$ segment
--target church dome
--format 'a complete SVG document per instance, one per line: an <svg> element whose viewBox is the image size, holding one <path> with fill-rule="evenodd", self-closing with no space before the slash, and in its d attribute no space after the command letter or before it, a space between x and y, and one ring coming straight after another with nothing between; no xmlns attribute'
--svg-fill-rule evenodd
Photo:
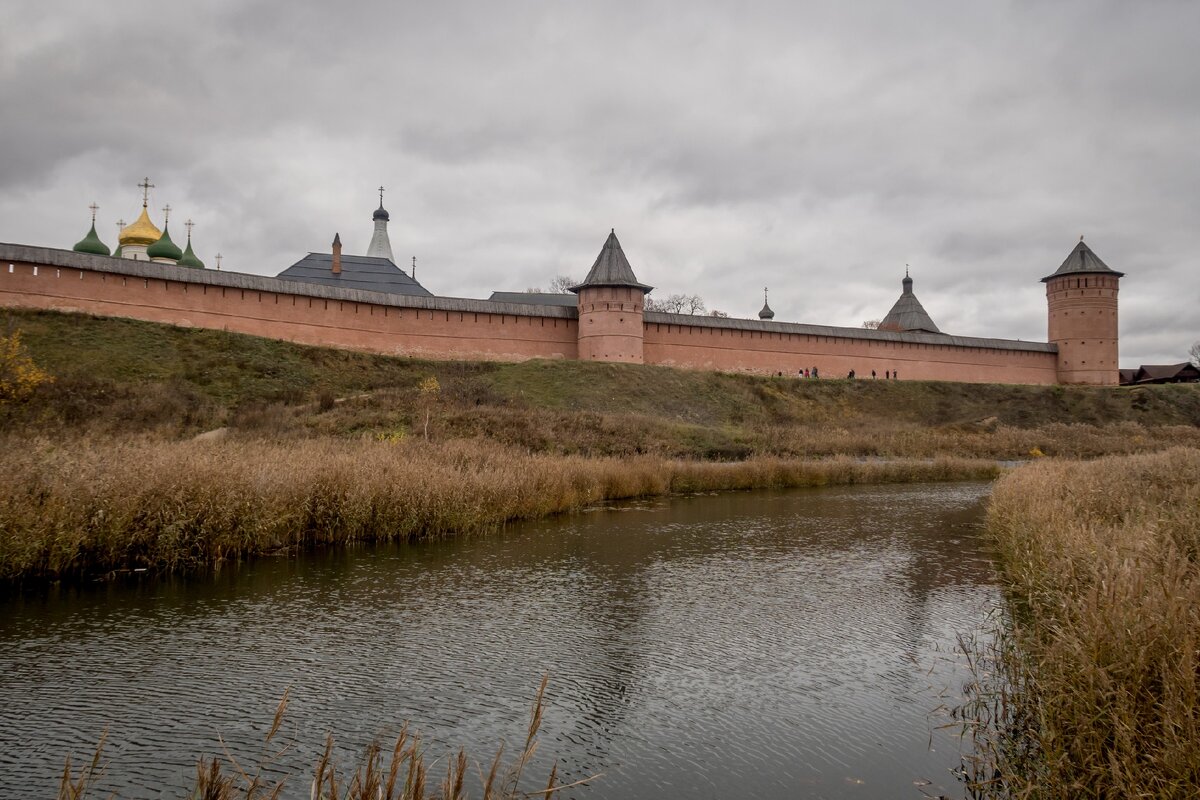
<svg viewBox="0 0 1200 800"><path fill-rule="evenodd" d="M759 319L766 321L774 319L775 314L768 304L767 290L764 286L764 304L758 315Z"/></svg>
<svg viewBox="0 0 1200 800"><path fill-rule="evenodd" d="M189 235L189 238L186 249L178 261L178 265L188 267L199 269L205 269L205 265L195 254L192 248Z"/></svg>
<svg viewBox="0 0 1200 800"><path fill-rule="evenodd" d="M382 221L386 222L390 221L390 214L385 210L382 205L373 213L372 221Z"/></svg>
<svg viewBox="0 0 1200 800"><path fill-rule="evenodd" d="M150 221L145 205L141 214L135 222L121 230L119 237L119 243L121 247L132 245L149 246L157 242L162 236L162 232Z"/></svg>
<svg viewBox="0 0 1200 800"><path fill-rule="evenodd" d="M99 238L96 232L94 222L87 235L80 241L73 246L73 251L107 256L110 255L109 249Z"/></svg>
<svg viewBox="0 0 1200 800"><path fill-rule="evenodd" d="M182 251L173 242L170 237L166 224L160 238L149 246L146 251L146 256L151 259L159 258L177 261L183 256Z"/></svg>

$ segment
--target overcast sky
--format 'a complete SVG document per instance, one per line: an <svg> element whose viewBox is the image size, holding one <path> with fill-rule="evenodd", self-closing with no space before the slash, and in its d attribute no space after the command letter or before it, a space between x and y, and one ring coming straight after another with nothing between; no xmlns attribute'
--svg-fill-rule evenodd
<svg viewBox="0 0 1200 800"><path fill-rule="evenodd" d="M1125 272L1120 294L1121 365L1179 362L1200 335L1200 78L1200 1L995 2L704 2L374 2L5 0L0 11L0 241L69 248L86 233L94 200L101 238L114 247L118 218L130 223L140 211L142 177L150 176L152 217L161 227L163 204L172 205L172 238L184 240L183 220L195 220L194 247L211 269L219 250L225 269L273 275L340 235L347 253L365 253L381 183L397 262L417 257L417 279L435 294L466 297L546 285L557 274L583 278L613 226L640 280L657 287L655 294L694 293L733 316L755 317L767 285L777 320L855 326L888 312L909 263L918 298L944 332L1045 341L1044 277L1057 268L1081 235L1111 268Z"/></svg>

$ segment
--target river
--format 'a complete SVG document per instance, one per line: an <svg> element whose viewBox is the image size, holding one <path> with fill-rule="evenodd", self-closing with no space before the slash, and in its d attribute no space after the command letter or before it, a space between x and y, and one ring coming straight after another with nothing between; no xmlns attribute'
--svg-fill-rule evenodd
<svg viewBox="0 0 1200 800"><path fill-rule="evenodd" d="M230 753L254 764L279 698L290 688L290 707L277 742L291 745L269 769L295 772L285 796L308 798L309 775L328 732L336 738L338 762L348 768L372 738L388 742L406 719L421 733L439 776L447 749L464 745L472 758L487 762L501 739L519 748L539 680L550 675L540 748L530 770L542 787L554 758L563 782L600 775L565 796L584 798L880 798L963 797L952 774L961 746L942 708L956 704L966 672L955 654L956 636L976 629L1000 597L979 532L987 484L935 484L736 493L661 499L511 526L498 534L423 545L366 546L247 563L202 577L124 581L28 592L0 599L0 797L53 797L65 755L85 761L107 728L106 769L98 787L126 798L181 797L201 754Z"/></svg>

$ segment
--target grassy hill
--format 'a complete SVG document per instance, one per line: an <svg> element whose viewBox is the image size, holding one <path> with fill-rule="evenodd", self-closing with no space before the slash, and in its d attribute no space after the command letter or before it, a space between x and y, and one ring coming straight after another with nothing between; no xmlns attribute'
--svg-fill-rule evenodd
<svg viewBox="0 0 1200 800"><path fill-rule="evenodd" d="M56 378L30 402L3 411L0 424L11 432L54 435L68 433L186 438L222 426L236 436L400 438L422 434L426 407L418 389L422 380L436 376L441 390L429 405L431 438L485 438L534 451L610 455L645 453L726 460L756 455L973 455L1020 458L1032 451L1078 455L1157 449L1170 442L1200 444L1200 385L1123 388L1009 386L911 381L798 380L642 366L539 360L520 363L438 362L302 346L237 334L55 312L7 311L7 327L19 329L32 356Z"/></svg>

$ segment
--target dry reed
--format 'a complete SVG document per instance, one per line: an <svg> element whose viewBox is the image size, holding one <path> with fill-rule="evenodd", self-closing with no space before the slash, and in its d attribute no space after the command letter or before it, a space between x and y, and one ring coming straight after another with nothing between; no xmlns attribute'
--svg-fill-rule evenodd
<svg viewBox="0 0 1200 800"><path fill-rule="evenodd" d="M1077 797L1200 797L1200 450L1179 448L1156 454L1106 458L1089 463L1043 462L1023 467L998 481L989 507L989 525L995 536L1011 602L1009 619L993 647L974 649L978 679L972 702L962 709L974 728L978 752L968 769L971 785L980 797L1072 798Z"/></svg>
<svg viewBox="0 0 1200 800"><path fill-rule="evenodd" d="M533 454L482 442L300 440L283 444L251 439L202 442L85 439L61 441L10 438L0 442L0 472L9 477L0 487L0 579L58 578L137 568L172 571L207 567L226 559L355 541L416 540L489 530L509 520L542 517L606 501L682 492L821 485L995 478L999 471L994 462L959 459L866 461L844 458L810 461L763 458L734 463L686 462L651 456L611 459Z"/></svg>
<svg viewBox="0 0 1200 800"><path fill-rule="evenodd" d="M340 771L333 757L334 740L328 736L324 750L314 769L308 795L314 800L465 800L468 759L463 749L447 760L446 775L436 787L430 787L431 778L420 738L410 732L407 724L402 727L388 755L377 741L368 746L357 769L347 777ZM197 800L275 800L281 796L289 780L300 780L292 776L269 778L265 775L278 772L277 761L288 746L272 751L288 705L287 692L279 703L264 743L264 754L256 764L244 766L231 755L199 759L194 784L188 796ZM534 701L523 745L509 763L504 763L504 744L500 745L485 777L480 769L481 800L511 800L534 797L550 798L563 790L594 780L596 776L564 785L557 783L557 763L553 766L545 789L531 790L523 785L524 773L538 747L537 736L541 726L548 676L543 677ZM86 800L103 772L102 754L105 741L103 736L90 761L76 774L67 758L57 800Z"/></svg>

